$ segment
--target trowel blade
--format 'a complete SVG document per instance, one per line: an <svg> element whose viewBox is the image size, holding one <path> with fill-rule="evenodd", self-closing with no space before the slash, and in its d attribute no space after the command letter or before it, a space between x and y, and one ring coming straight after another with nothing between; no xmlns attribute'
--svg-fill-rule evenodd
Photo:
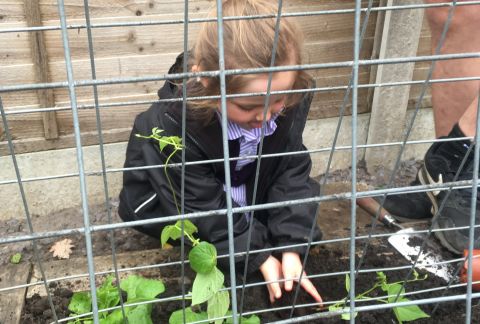
<svg viewBox="0 0 480 324"><path fill-rule="evenodd" d="M419 234L415 233L413 228L407 228L397 232L388 239L389 243L410 262L413 264L418 255L422 243L425 237ZM441 263L444 261L438 253L433 251L427 242L422 252L416 265L416 268L425 270L432 273L448 282L452 276L453 270L450 264L446 263ZM415 244L410 241L416 237L420 244Z"/></svg>

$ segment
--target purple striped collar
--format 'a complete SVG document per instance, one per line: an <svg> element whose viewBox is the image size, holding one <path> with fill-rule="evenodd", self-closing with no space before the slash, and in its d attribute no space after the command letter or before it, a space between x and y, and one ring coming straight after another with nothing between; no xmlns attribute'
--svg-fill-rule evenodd
<svg viewBox="0 0 480 324"><path fill-rule="evenodd" d="M244 137L245 141L248 142L260 139L262 130L261 128L255 128L248 130L239 126L239 125L233 122L229 121L227 125L228 131L228 140L234 140L239 138ZM279 115L274 115L270 120L265 123L265 127L264 136L268 136L274 133L277 127L275 120Z"/></svg>

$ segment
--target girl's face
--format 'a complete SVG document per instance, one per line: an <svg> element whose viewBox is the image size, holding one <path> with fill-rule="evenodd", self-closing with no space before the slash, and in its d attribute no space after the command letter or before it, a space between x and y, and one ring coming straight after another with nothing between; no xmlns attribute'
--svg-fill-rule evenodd
<svg viewBox="0 0 480 324"><path fill-rule="evenodd" d="M245 129L262 128L264 106L265 102L265 96L254 96L252 97L232 98L227 100L227 118ZM273 73L270 91L282 91L291 90L294 84L296 77L296 71L285 71ZM253 93L266 92L268 83L268 74L259 74L256 78L249 82L248 85L241 89L238 93ZM283 109L287 95L282 94L270 95L269 102L269 106L265 117L266 121L270 120L273 114L277 114ZM220 100L217 109L221 111Z"/></svg>

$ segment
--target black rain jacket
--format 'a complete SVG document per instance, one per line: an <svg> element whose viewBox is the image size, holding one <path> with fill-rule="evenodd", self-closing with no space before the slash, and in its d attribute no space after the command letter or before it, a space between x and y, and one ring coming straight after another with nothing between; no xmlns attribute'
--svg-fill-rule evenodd
<svg viewBox="0 0 480 324"><path fill-rule="evenodd" d="M280 202L318 196L320 187L317 182L310 178L311 160L307 152L302 154L262 158L259 176L256 204ZM123 187L120 194L119 216L125 221L149 219L178 214L170 187L164 172L164 167L141 170L125 171L123 177ZM307 242L315 215L317 203L301 204L255 211L252 227L250 250L265 249L303 243ZM160 165L164 164L171 151L167 146L161 153L156 141L135 137L136 134L149 135L154 127L164 130L163 136L173 135L181 137L182 103L178 102L154 103L149 109L136 117L127 148L125 166L127 168ZM224 161L217 163L186 165L185 170L185 187L184 191L185 213L200 211L226 209L226 194L224 190ZM287 110L276 119L277 129L273 134L264 138L263 155L269 154L305 150L302 141L302 133L304 129L312 97L307 93L297 106ZM207 126L204 121L187 118L186 137L183 141L185 148L186 162L219 159L223 159L223 152L221 124L216 117ZM216 246L219 255L228 254L228 235L226 214L193 219L193 223L199 228L198 236ZM246 251L249 221L245 214L233 214L234 245L236 253ZM161 99L181 97L181 90L167 80L158 93ZM272 252L250 253L248 272L257 270ZM178 200L180 196L181 168L169 167L168 172ZM157 223L136 228L159 239L162 230L166 223ZM252 203L255 172L246 182L248 205ZM284 249L278 252L292 251L304 254L305 247ZM228 257L217 260L221 268L228 268ZM168 163L180 163L182 153L178 152ZM316 225L313 234L313 240L319 240L322 236ZM181 56L170 70L181 69ZM243 262L243 257L238 257L235 262ZM234 207L238 206L232 201Z"/></svg>

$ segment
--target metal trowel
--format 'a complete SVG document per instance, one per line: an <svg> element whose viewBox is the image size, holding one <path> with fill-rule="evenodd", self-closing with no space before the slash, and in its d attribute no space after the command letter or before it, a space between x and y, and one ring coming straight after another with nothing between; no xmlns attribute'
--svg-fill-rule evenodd
<svg viewBox="0 0 480 324"><path fill-rule="evenodd" d="M416 233L412 227L406 228L396 222L394 218L388 214L388 212L374 199L370 197L356 199L357 205L374 217L379 210L378 220L388 228L398 228L399 230L388 238L389 243L410 262L413 264L426 237L425 235ZM428 239L421 253L417 263L416 268L425 270L432 273L448 282L454 270L452 266L448 263L443 263L443 260L432 244Z"/></svg>

